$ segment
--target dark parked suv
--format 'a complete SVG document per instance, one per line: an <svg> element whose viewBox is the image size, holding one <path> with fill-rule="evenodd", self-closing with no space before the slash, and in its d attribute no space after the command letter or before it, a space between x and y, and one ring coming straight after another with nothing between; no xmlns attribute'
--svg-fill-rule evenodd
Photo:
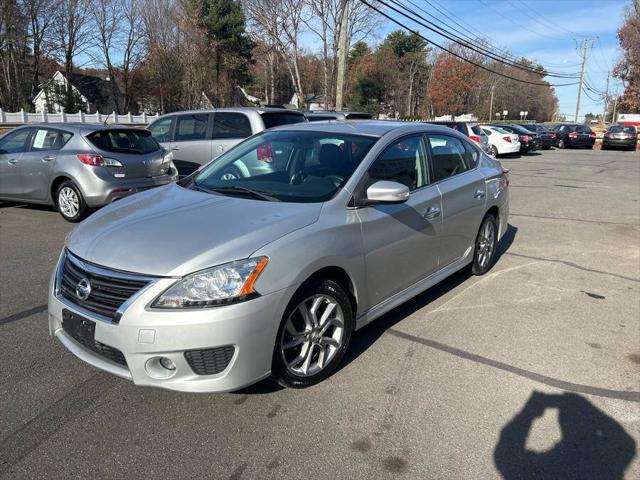
<svg viewBox="0 0 640 480"><path fill-rule="evenodd" d="M603 138L602 149L615 148L622 148L632 150L636 149L638 134L635 126L611 125L605 133Z"/></svg>
<svg viewBox="0 0 640 480"><path fill-rule="evenodd" d="M596 135L588 126L580 124L563 124L555 127L554 130L558 137L557 140L559 148L576 147L583 147L591 149L595 143Z"/></svg>

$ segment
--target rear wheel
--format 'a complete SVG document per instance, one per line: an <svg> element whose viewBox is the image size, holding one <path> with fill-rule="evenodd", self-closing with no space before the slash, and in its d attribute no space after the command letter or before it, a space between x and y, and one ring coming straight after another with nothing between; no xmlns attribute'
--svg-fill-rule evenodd
<svg viewBox="0 0 640 480"><path fill-rule="evenodd" d="M484 218L479 230L476 240L473 260L471 270L474 275L483 275L492 267L495 260L495 255L497 248L498 232L496 219L492 214L487 214Z"/></svg>
<svg viewBox="0 0 640 480"><path fill-rule="evenodd" d="M493 157L497 158L499 154L497 149L495 145L492 145L491 148L491 153Z"/></svg>
<svg viewBox="0 0 640 480"><path fill-rule="evenodd" d="M565 141L562 139L560 139L558 143L558 148L563 149L567 148L566 147Z"/></svg>
<svg viewBox="0 0 640 480"><path fill-rule="evenodd" d="M304 388L320 382L329 376L339 365L347 349L354 326L354 316L349 298L342 288L334 280L320 279L302 287L294 296L286 310L277 334L272 363L272 378L282 386L296 388Z"/></svg>
<svg viewBox="0 0 640 480"><path fill-rule="evenodd" d="M56 194L56 207L63 218L68 221L74 223L81 221L90 212L79 189L72 181L64 181L58 188Z"/></svg>

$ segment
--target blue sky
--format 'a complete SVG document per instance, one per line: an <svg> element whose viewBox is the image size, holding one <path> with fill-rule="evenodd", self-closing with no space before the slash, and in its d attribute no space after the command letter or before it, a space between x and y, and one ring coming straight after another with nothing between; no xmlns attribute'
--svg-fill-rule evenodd
<svg viewBox="0 0 640 480"><path fill-rule="evenodd" d="M612 68L621 54L616 35L618 27L622 24L625 8L629 0L409 0L428 12L462 30L436 10L434 6L445 12L461 25L473 32L482 34L494 44L507 48L516 55L536 60L546 66L548 70L563 73L578 73L580 60L576 47L576 39L587 36L596 38L587 58L586 69L588 81L597 90L604 91L606 86L607 70ZM575 113L577 86L556 87L561 112L572 118ZM602 101L592 101L583 94L581 102L581 116L588 112L602 113ZM398 29L396 25L385 19L384 26L378 34L378 41L391 31ZM415 24L413 28L440 43L447 42L440 37ZM610 92L623 92L621 83L611 78ZM567 83L574 80L547 78L552 83ZM596 94L588 92L595 99L599 99ZM396 18L401 18L396 14L392 14Z"/></svg>

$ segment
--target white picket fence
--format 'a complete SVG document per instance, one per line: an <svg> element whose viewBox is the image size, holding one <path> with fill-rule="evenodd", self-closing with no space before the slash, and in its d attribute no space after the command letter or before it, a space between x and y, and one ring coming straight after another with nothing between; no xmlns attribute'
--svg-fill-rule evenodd
<svg viewBox="0 0 640 480"><path fill-rule="evenodd" d="M146 125L154 120L158 118L159 114L151 115L144 113L138 115L134 115L130 112L126 114L116 114L116 112L107 115L98 113L86 114L81 112L72 114L64 112L58 113L32 113L22 110L19 112L6 112L0 108L0 125L17 125L33 123L68 123L75 122L92 124L93 123L123 124L140 125Z"/></svg>

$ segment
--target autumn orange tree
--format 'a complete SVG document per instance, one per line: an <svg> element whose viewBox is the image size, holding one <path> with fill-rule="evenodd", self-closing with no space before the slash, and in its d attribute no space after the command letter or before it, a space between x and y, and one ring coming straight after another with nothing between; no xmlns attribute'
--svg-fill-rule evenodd
<svg viewBox="0 0 640 480"><path fill-rule="evenodd" d="M615 66L614 75L622 80L624 84L624 92L620 102L620 106L623 111L632 112L640 112L640 2L636 1L629 6L624 23L618 32L618 36L619 42L623 50L623 56L620 62Z"/></svg>
<svg viewBox="0 0 640 480"><path fill-rule="evenodd" d="M445 52L439 55L433 67L432 77L427 90L427 94L435 116L450 114L455 115L466 113L473 90L479 80L476 76L478 68L471 64L459 59Z"/></svg>

